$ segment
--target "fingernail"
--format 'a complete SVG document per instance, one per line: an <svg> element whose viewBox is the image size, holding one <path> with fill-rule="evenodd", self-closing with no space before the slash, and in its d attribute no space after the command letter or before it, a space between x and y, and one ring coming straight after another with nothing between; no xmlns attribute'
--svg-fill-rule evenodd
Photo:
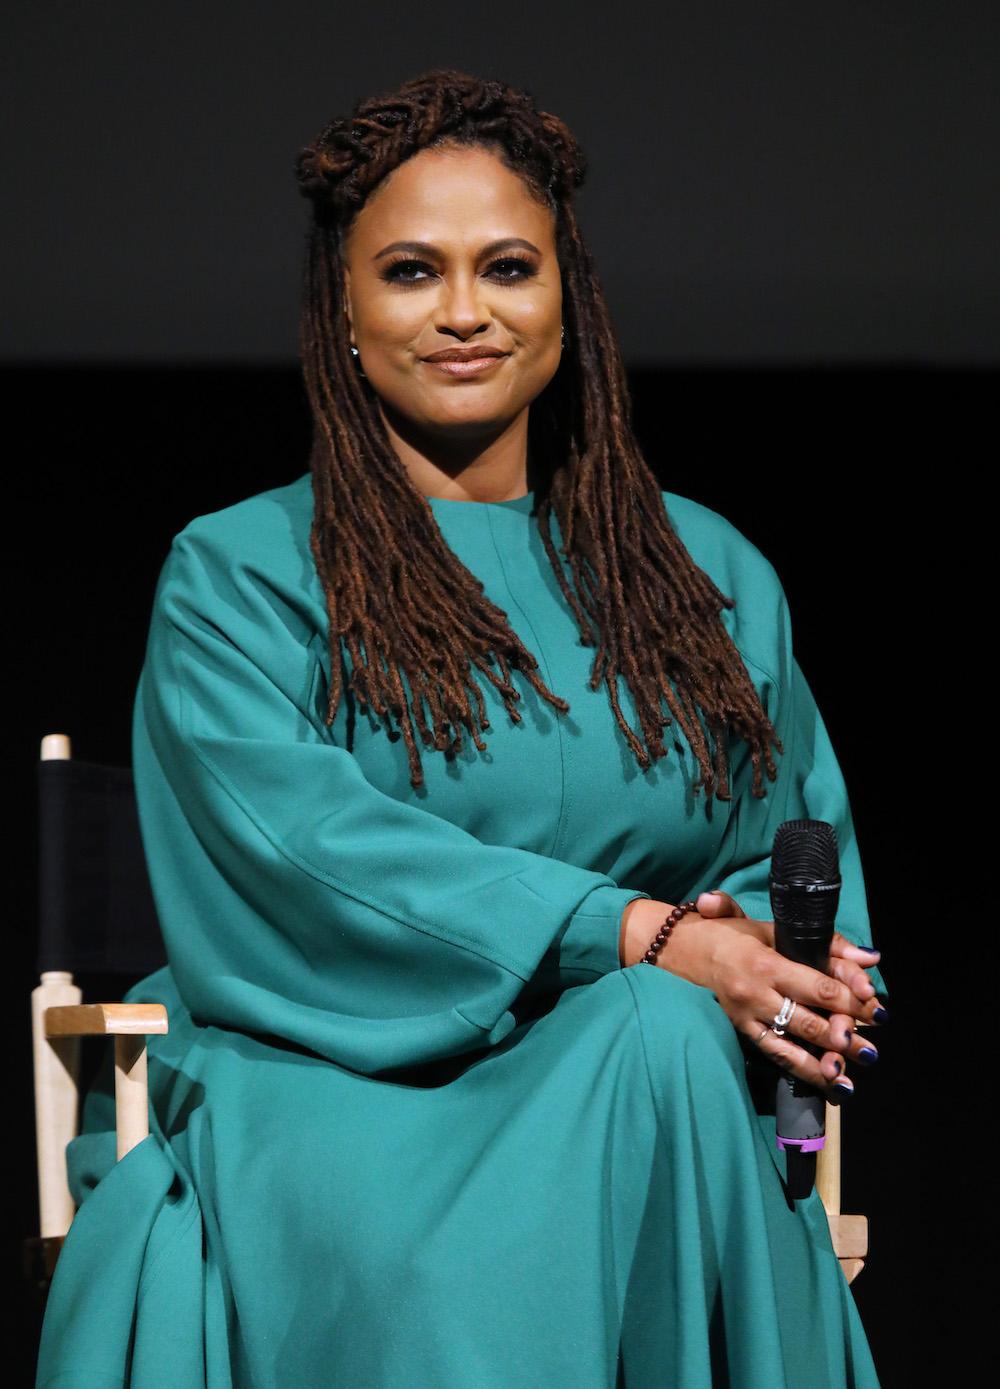
<svg viewBox="0 0 1000 1389"><path fill-rule="evenodd" d="M869 1047L863 1047L858 1054L858 1059L868 1066L879 1060L877 1051Z"/></svg>
<svg viewBox="0 0 1000 1389"><path fill-rule="evenodd" d="M852 1040L852 1032L846 1031L843 1035L845 1041L849 1044Z"/></svg>
<svg viewBox="0 0 1000 1389"><path fill-rule="evenodd" d="M853 1095L854 1091L853 1085L848 1085L841 1082L836 1082L833 1088L839 1094L843 1096Z"/></svg>
<svg viewBox="0 0 1000 1389"><path fill-rule="evenodd" d="M877 1007L874 1012L873 1019L876 1023L883 1024L889 1021L889 1013L884 1007Z"/></svg>
<svg viewBox="0 0 1000 1389"><path fill-rule="evenodd" d="M856 948L873 955L880 955L881 951L877 948L861 945Z"/></svg>

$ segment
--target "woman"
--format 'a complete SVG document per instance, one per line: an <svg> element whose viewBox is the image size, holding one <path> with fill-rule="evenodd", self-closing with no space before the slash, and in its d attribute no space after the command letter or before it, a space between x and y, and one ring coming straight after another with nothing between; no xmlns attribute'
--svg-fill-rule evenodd
<svg viewBox="0 0 1000 1389"><path fill-rule="evenodd" d="M854 1026L876 1020L878 975L846 791L821 718L792 652L788 607L773 566L721 515L658 487L631 434L625 375L598 281L572 211L584 159L566 127L517 90L448 70L428 72L327 127L297 160L298 181L314 208L304 288L302 363L316 426L311 475L194 520L176 536L160 577L134 713L134 767L142 830L170 964L128 994L168 1006L170 1034L150 1040L151 1135L116 1164L109 1078L88 1095L83 1131L68 1149L78 1210L52 1284L36 1386L365 1386L434 1389L878 1386L866 1338L834 1253L819 1196L791 1201L771 1116L753 1104L746 1067L756 1053L834 1096L851 1089L844 1062L866 1059ZM836 825L844 884L827 973L789 962L774 950L768 891L769 850L780 822L807 814ZM786 997L797 1005L784 1036L772 1024ZM676 904L683 911L664 944L658 930Z"/></svg>

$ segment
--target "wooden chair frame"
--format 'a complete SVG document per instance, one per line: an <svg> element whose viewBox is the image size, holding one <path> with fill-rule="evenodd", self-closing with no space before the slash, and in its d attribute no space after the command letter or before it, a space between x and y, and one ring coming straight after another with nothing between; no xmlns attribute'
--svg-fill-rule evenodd
<svg viewBox="0 0 1000 1389"><path fill-rule="evenodd" d="M31 996L35 1116L40 1235L24 1241L25 1274L40 1292L46 1293L61 1247L77 1210L69 1188L66 1146L78 1133L80 1039L84 1036L114 1036L117 1161L150 1133L146 1036L168 1033L168 1013L162 1004L85 1003L70 971L44 971ZM48 734L41 741L41 760L68 759L72 752L68 735Z"/></svg>

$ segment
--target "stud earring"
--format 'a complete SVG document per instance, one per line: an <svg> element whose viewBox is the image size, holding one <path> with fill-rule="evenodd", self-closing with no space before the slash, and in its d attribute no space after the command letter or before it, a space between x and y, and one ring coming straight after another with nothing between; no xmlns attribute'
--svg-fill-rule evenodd
<svg viewBox="0 0 1000 1389"><path fill-rule="evenodd" d="M350 350L355 360L355 364L359 375L367 379L361 367L359 357L359 350L356 346L351 345Z"/></svg>
<svg viewBox="0 0 1000 1389"><path fill-rule="evenodd" d="M565 326L563 325L561 329L561 349L565 349Z"/></svg>

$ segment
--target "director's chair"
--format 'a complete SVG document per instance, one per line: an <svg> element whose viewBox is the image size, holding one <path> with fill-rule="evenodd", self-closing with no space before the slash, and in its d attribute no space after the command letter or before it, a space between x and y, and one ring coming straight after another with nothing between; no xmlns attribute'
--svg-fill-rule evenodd
<svg viewBox="0 0 1000 1389"><path fill-rule="evenodd" d="M31 995L36 1143L40 1234L22 1242L24 1276L44 1305L61 1246L77 1210L68 1185L66 1146L79 1132L81 1038L89 1036L113 1037L118 1161L149 1133L146 1036L169 1031L166 1010L161 1004L85 1003L74 973L100 977L102 991L119 994L167 962L142 848L131 769L72 760L70 738L62 733L43 736L38 766L39 900L37 970L41 979Z"/></svg>

